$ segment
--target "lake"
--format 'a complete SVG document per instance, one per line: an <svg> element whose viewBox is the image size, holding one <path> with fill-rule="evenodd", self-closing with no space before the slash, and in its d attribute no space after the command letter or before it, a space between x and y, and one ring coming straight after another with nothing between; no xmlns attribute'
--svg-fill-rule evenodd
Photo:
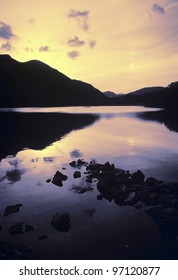
<svg viewBox="0 0 178 280"><path fill-rule="evenodd" d="M2 227L0 233L2 245L0 247L0 257L6 259L26 257L30 259L168 259L177 258L178 248L176 242L163 237L158 230L157 224L149 216L145 214L144 209L137 209L131 206L120 206L106 199L98 200L97 179L91 183L86 182L84 175L85 167L81 166L77 168L83 175L79 178L73 178L74 168L68 164L73 160L83 159L88 162L99 163L103 164L108 161L118 168L134 172L140 169L146 177L155 176L158 180L169 181L178 181L178 124L177 119L159 110L141 107L124 106L114 107L84 107L50 108L17 108L0 110L1 147L0 158L0 223ZM52 217L57 213L66 213L70 213L70 229L66 232L58 232L51 224ZM8 230L11 226L22 222L26 225L32 225L34 230L13 236ZM52 179L57 170L68 176L62 187L47 182L48 179ZM19 211L4 217L4 210L8 205L23 204ZM85 188L85 192L79 192L81 186ZM21 249L24 245L25 254L21 254Z"/></svg>

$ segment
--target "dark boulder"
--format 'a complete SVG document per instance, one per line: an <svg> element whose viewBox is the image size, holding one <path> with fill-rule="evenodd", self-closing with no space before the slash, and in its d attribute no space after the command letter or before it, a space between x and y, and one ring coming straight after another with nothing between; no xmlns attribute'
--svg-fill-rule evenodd
<svg viewBox="0 0 178 280"><path fill-rule="evenodd" d="M145 213L150 216L151 216L154 221L157 222L159 221L163 214L164 210L164 209L162 205L158 205L156 206L152 206L145 209Z"/></svg>
<svg viewBox="0 0 178 280"><path fill-rule="evenodd" d="M78 159L77 164L77 166L80 166L86 164L86 162L84 160Z"/></svg>
<svg viewBox="0 0 178 280"><path fill-rule="evenodd" d="M38 240L43 240L47 238L47 235L40 235L42 236L38 236Z"/></svg>
<svg viewBox="0 0 178 280"><path fill-rule="evenodd" d="M52 183L57 186L62 187L63 185L63 183L62 182L67 180L69 178L67 176L58 171L57 171L54 176L52 180Z"/></svg>
<svg viewBox="0 0 178 280"><path fill-rule="evenodd" d="M102 200L103 198L104 197L100 194L98 195L97 196L97 200Z"/></svg>
<svg viewBox="0 0 178 280"><path fill-rule="evenodd" d="M156 178L152 177L148 177L145 182L147 185L152 185L150 186L158 184L158 180Z"/></svg>
<svg viewBox="0 0 178 280"><path fill-rule="evenodd" d="M136 196L136 192L133 192L129 193L128 197L124 200L123 205L127 205L131 206L136 205L134 204L138 201Z"/></svg>
<svg viewBox="0 0 178 280"><path fill-rule="evenodd" d="M30 225L24 225L24 222L19 222L21 223L18 223L10 227L9 231L11 235L16 235L27 232L33 231L35 229Z"/></svg>
<svg viewBox="0 0 178 280"><path fill-rule="evenodd" d="M71 228L70 223L70 217L69 213L65 212L67 213L62 214L58 213L55 214L52 219L51 224L54 228L61 232L68 232L70 229Z"/></svg>
<svg viewBox="0 0 178 280"><path fill-rule="evenodd" d="M121 206L125 203L124 202L126 199L128 195L124 192L120 190L121 191L118 191L113 194L114 200L115 203Z"/></svg>
<svg viewBox="0 0 178 280"><path fill-rule="evenodd" d="M22 207L22 204L17 204L13 205L7 206L4 212L4 216L7 216L11 214L19 211L20 207Z"/></svg>
<svg viewBox="0 0 178 280"><path fill-rule="evenodd" d="M80 178L81 176L81 172L79 171L75 171L73 175L74 178Z"/></svg>
<svg viewBox="0 0 178 280"><path fill-rule="evenodd" d="M68 164L72 167L76 167L76 161L73 161Z"/></svg>
<svg viewBox="0 0 178 280"><path fill-rule="evenodd" d="M135 184L144 184L144 180L145 176L142 172L143 171L137 170L138 171L132 174L132 178Z"/></svg>

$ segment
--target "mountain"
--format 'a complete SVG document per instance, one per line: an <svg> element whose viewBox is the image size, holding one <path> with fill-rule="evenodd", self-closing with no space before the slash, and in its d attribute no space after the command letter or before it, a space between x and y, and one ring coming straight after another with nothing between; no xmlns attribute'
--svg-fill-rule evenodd
<svg viewBox="0 0 178 280"><path fill-rule="evenodd" d="M109 98L114 98L118 95L117 94L111 91L107 91L103 92L104 95Z"/></svg>
<svg viewBox="0 0 178 280"><path fill-rule="evenodd" d="M146 87L132 92L128 93L128 95L137 96L143 95L154 92L158 91L163 89L163 87L158 86L156 87Z"/></svg>
<svg viewBox="0 0 178 280"><path fill-rule="evenodd" d="M73 80L42 62L35 60L21 63L13 59L8 55L0 55L0 92L1 96L0 101L0 107L19 107L58 106L97 105L104 105L107 103L107 99L102 92L87 83L77 80Z"/></svg>
<svg viewBox="0 0 178 280"><path fill-rule="evenodd" d="M119 94L117 94L111 91L105 91L107 92L103 92L106 97L110 98L110 99L119 97L125 95L121 93Z"/></svg>
<svg viewBox="0 0 178 280"><path fill-rule="evenodd" d="M118 97L114 99L115 104L120 105L139 105L149 107L154 107L170 109L177 109L178 99L178 82L174 82L165 87L155 87L145 88L126 94L122 96L116 96Z"/></svg>

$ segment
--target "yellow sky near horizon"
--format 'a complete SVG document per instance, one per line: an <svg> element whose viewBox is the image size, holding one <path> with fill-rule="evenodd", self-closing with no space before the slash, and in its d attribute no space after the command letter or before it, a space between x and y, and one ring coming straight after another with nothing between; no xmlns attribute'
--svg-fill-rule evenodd
<svg viewBox="0 0 178 280"><path fill-rule="evenodd" d="M23 0L0 0L0 54L6 53L10 54L13 58L19 61L27 61L33 59L38 59L50 65L71 78L81 80L90 83L102 91L110 90L119 93L132 91L143 87L160 85L165 86L171 82L178 80L178 0L161 0L157 2L153 0L104 0L100 1L86 0L85 1L79 0L33 0L29 1Z"/></svg>

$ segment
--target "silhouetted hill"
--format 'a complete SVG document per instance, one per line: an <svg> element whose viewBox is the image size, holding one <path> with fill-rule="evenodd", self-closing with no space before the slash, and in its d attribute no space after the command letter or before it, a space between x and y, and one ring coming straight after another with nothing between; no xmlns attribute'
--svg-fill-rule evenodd
<svg viewBox="0 0 178 280"><path fill-rule="evenodd" d="M145 88L126 94L122 96L119 96L116 98L114 100L117 105L140 105L148 107L154 107L172 109L177 109L178 99L178 82L173 82L175 83L172 83L166 87L155 87Z"/></svg>
<svg viewBox="0 0 178 280"><path fill-rule="evenodd" d="M103 105L107 102L107 98L98 90L91 85L80 81L73 80L42 62L35 60L23 63L18 62L10 57L9 55L0 55L0 92L1 96L0 101L0 107L16 107L51 106L64 106L87 105Z"/></svg>

